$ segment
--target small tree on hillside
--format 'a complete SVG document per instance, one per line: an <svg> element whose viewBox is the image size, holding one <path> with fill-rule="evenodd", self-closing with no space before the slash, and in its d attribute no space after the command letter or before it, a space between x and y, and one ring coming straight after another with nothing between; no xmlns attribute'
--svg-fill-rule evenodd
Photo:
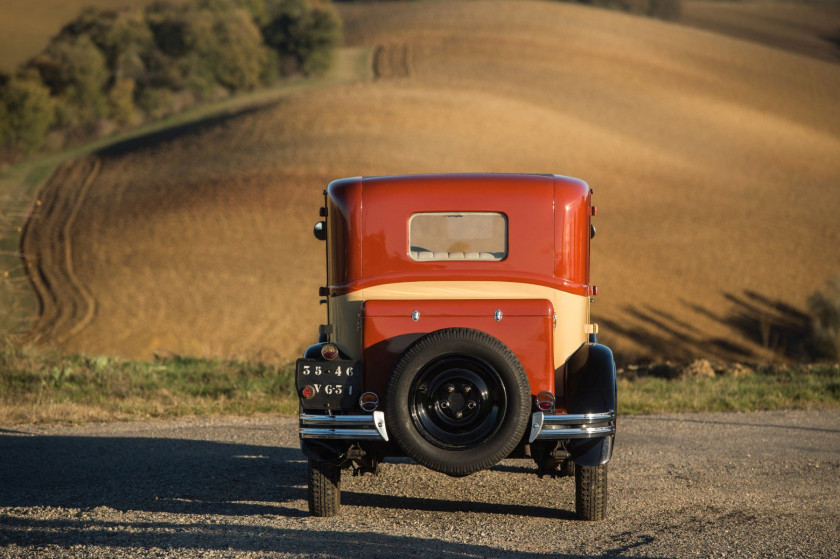
<svg viewBox="0 0 840 559"><path fill-rule="evenodd" d="M267 1L268 21L261 29L267 45L277 51L284 66L291 65L292 69L308 75L318 75L324 73L331 64L333 50L340 40L341 32L341 25L339 17L331 6L324 4L307 2L306 0L271 0Z"/></svg>
<svg viewBox="0 0 840 559"><path fill-rule="evenodd" d="M89 128L106 115L108 108L106 90L109 77L104 56L87 34L78 37L60 36L51 42L46 51L34 59L31 64L39 73L44 82L59 102L57 109L60 125L75 128Z"/></svg>
<svg viewBox="0 0 840 559"><path fill-rule="evenodd" d="M29 73L8 79L4 85L0 87L0 144L9 150L30 153L40 148L54 119L54 106L47 87L42 84L37 74Z"/></svg>

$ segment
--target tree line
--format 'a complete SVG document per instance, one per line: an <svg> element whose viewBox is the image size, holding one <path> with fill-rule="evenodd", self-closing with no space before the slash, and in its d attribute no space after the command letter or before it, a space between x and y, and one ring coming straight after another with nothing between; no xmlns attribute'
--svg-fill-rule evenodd
<svg viewBox="0 0 840 559"><path fill-rule="evenodd" d="M10 75L0 74L0 161L11 161L42 148L54 149L159 118L206 100L217 99L238 91L251 90L292 75L320 75L328 69L341 34L340 19L329 2L316 0L186 0L175 3L157 2L142 9L86 9L58 33L43 50Z"/></svg>

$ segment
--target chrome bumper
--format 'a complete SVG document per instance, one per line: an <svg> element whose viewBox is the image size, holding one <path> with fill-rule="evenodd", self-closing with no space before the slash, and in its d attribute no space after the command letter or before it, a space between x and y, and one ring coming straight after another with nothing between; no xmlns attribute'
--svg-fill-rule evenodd
<svg viewBox="0 0 840 559"><path fill-rule="evenodd" d="M340 415L334 416L326 415L300 414L300 437L311 439L339 439L362 440L381 440L388 441L388 435L386 430L384 412L376 411L371 414L359 415Z"/></svg>
<svg viewBox="0 0 840 559"><path fill-rule="evenodd" d="M578 439L600 437L614 435L616 430L615 425L616 413L612 411L602 413L546 415L541 412L535 412L531 419L531 428L529 436L529 443L538 440Z"/></svg>

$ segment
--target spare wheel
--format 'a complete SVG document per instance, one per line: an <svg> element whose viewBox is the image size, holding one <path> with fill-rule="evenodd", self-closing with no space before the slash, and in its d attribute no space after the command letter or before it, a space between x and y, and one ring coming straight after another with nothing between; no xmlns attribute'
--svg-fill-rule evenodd
<svg viewBox="0 0 840 559"><path fill-rule="evenodd" d="M505 344L490 335L474 329L450 328L429 333L408 348L398 361L388 383L385 408L388 428L396 442L407 455L428 468L454 476L463 476L492 466L507 456L521 440L528 422L530 409L530 390L526 374L518 358Z"/></svg>

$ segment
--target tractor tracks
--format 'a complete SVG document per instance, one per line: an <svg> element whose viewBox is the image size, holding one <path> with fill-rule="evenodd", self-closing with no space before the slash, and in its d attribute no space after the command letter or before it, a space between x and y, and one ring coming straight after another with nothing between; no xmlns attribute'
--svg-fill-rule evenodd
<svg viewBox="0 0 840 559"><path fill-rule="evenodd" d="M95 157L86 157L61 164L40 192L24 227L21 242L21 251L27 275L36 293L39 309L37 321L26 337L28 341L39 342L49 341L60 345L87 327L93 320L96 314L97 304L89 289L76 273L74 249L74 228L92 185L98 176L101 168L101 160Z"/></svg>
<svg viewBox="0 0 840 559"><path fill-rule="evenodd" d="M404 43L399 44L377 45L373 51L372 62L372 67L373 75L375 80L394 78L402 78L409 77L415 73L414 64L414 53L412 47Z"/></svg>

